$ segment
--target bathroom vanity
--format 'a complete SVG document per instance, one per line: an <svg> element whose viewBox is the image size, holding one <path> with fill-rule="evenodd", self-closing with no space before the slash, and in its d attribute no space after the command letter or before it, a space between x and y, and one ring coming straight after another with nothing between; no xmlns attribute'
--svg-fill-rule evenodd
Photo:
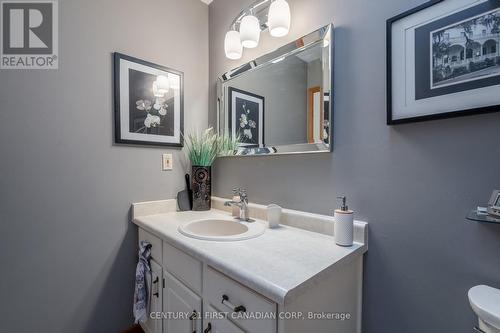
<svg viewBox="0 0 500 333"><path fill-rule="evenodd" d="M250 215L256 221L248 224L249 236L240 240L220 239L198 239L188 233L178 230L194 221L206 220L242 223L234 220L221 198L213 198L213 210L206 212L176 212L176 200L169 200L132 204L132 220L139 228L139 241L146 240L152 244L152 281L150 319L142 326L147 333L189 333L198 332L237 333L241 332L258 333L281 333L326 332L361 333L362 278L363 255L367 250L367 223L355 221L354 244L350 247L339 247L334 241L332 217L283 209L282 225L274 230L267 227L265 206L250 204Z"/></svg>

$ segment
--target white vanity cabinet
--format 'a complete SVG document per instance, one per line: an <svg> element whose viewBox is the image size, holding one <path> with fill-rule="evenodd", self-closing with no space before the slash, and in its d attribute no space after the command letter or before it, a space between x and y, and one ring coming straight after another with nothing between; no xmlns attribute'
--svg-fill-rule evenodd
<svg viewBox="0 0 500 333"><path fill-rule="evenodd" d="M367 222L355 221L354 245L350 247L337 246L332 236L326 233L332 225L330 217L293 211L285 211L287 224L280 228L268 229L258 237L238 242L212 242L190 238L179 232L179 226L201 219L230 219L230 213L215 209L207 212L175 212L175 200L133 204L132 220L139 228L139 241L146 240L152 244L152 265L154 283L151 298L151 319L141 326L148 333L238 333L361 333L362 303L363 257L368 248ZM307 223L315 231L307 231L293 226ZM253 206L255 213L260 216L265 213L265 207Z"/></svg>
<svg viewBox="0 0 500 333"><path fill-rule="evenodd" d="M185 332L188 333L201 332L201 319L198 318L202 312L202 299L165 270L164 272L165 282L164 294L163 298L164 302L164 306L163 306L165 314L173 316L169 319L164 320L164 333L177 332L181 333Z"/></svg>
<svg viewBox="0 0 500 333"><path fill-rule="evenodd" d="M163 311L163 271L160 265L153 260L151 260L151 278L152 282L151 287L151 299L150 312L159 312ZM162 321L149 318L148 323L149 328L151 332L162 332Z"/></svg>
<svg viewBox="0 0 500 333"><path fill-rule="evenodd" d="M245 318L245 314L255 314L260 313L272 316L276 314L277 305L263 296L246 287L208 266L204 274L205 297L207 302L221 312L227 312L233 321L248 332L265 332L272 333L276 332L276 319L272 318L268 319L258 318L260 319L249 319Z"/></svg>
<svg viewBox="0 0 500 333"><path fill-rule="evenodd" d="M244 313L255 312L276 313L277 304L235 281L155 236L143 229L139 229L139 241L146 240L152 244L152 258L151 263L153 280L150 310L153 314L147 322L141 326L148 333L199 333L203 332L232 333L276 333L277 324L276 319L257 320L244 318ZM161 267L155 260L159 260L163 263Z"/></svg>
<svg viewBox="0 0 500 333"><path fill-rule="evenodd" d="M150 299L150 312L155 313L163 311L163 293L162 289L163 281L163 273L162 268L153 258L150 262L152 273L152 285ZM162 332L162 321L149 318L145 325L145 331L150 332Z"/></svg>
<svg viewBox="0 0 500 333"><path fill-rule="evenodd" d="M200 270L200 279L194 278L192 270L190 270L190 264L196 263L195 259L190 257L166 243L154 235L140 228L139 229L139 245L141 241L147 241L152 245L151 252L152 259L150 261L152 273L152 282L150 300L150 315L147 321L141 325L143 329L146 333L190 333L201 332L202 324L200 317L202 310L202 301L200 296L178 279L184 279L188 281L199 281L201 287L201 267ZM165 267L171 268L177 276L172 275ZM161 266L158 262L162 262Z"/></svg>
<svg viewBox="0 0 500 333"><path fill-rule="evenodd" d="M161 265L162 261L162 243L160 239L150 234L139 228L139 245L141 241L147 241L152 244L152 248L150 264L152 273L151 282L150 309L151 313L163 312L163 270ZM155 320L149 317L146 323L142 324L143 330L148 333L158 332L158 333L162 332L162 320Z"/></svg>

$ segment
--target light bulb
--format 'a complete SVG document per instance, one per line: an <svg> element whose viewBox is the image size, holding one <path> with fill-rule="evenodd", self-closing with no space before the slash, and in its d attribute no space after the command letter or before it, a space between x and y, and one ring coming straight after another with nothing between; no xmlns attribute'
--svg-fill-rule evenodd
<svg viewBox="0 0 500 333"><path fill-rule="evenodd" d="M226 33L224 45L225 47L225 53L227 58L234 60L240 59L242 57L243 47L240 38L240 34L238 31L232 30Z"/></svg>
<svg viewBox="0 0 500 333"><path fill-rule="evenodd" d="M271 5L269 10L268 19L268 25L271 36L276 37L282 37L288 34L290 27L291 16L290 9L289 5L286 0L275 0Z"/></svg>
<svg viewBox="0 0 500 333"><path fill-rule="evenodd" d="M158 85L156 81L154 81L153 84L153 95L156 97L163 97L164 95L165 94L160 94L160 93L158 89Z"/></svg>
<svg viewBox="0 0 500 333"><path fill-rule="evenodd" d="M256 16L251 15L247 15L241 20L240 27L240 37L242 46L246 48L253 48L257 47L259 42L261 29L260 30L260 25L259 21Z"/></svg>

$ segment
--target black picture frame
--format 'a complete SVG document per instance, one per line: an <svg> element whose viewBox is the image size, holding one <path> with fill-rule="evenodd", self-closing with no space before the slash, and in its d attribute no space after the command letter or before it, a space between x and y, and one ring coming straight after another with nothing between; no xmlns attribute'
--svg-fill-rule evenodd
<svg viewBox="0 0 500 333"><path fill-rule="evenodd" d="M261 114L258 120L258 126L260 126L262 130L262 135L258 135L258 139L256 144L249 144L243 143L239 144L240 147L249 148L265 147L265 97L246 91L236 88L232 87L228 87L229 102L228 105L228 123L229 133L232 133L233 128L237 126L237 119L233 118L233 106L232 108L234 94L237 93L241 95L245 95L251 98L257 99L261 101L262 110L258 110L259 115ZM257 128L257 133L261 132Z"/></svg>
<svg viewBox="0 0 500 333"><path fill-rule="evenodd" d="M434 120L445 119L464 116L491 113L500 111L500 104L493 105L462 110L453 111L434 114L410 117L406 118L394 119L393 114L393 89L392 78L393 72L392 67L393 63L392 54L392 42L393 38L392 33L392 26L395 22L440 3L447 1L448 0L431 0L421 5L388 19L386 22L386 77L387 119L386 121L387 125L394 125ZM498 0L490 0L498 3Z"/></svg>
<svg viewBox="0 0 500 333"><path fill-rule="evenodd" d="M182 148L184 145L183 135L184 131L184 76L183 72L164 66L153 63L114 51L113 56L114 98L114 138L116 144L120 144L142 146L157 146L177 148ZM120 75L120 68L122 60L137 64L167 73L175 74L179 77L179 130L178 141L176 138L176 142L159 142L152 139L150 141L146 140L130 139L124 138L124 133L122 132L121 113L124 112L129 112L129 110L123 110L121 103L122 94L126 93L128 95L131 91L122 92L120 88L120 83L122 79Z"/></svg>

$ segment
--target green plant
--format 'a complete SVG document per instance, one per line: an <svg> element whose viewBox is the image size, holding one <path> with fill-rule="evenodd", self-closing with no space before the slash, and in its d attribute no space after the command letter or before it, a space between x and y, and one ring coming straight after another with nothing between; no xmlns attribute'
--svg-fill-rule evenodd
<svg viewBox="0 0 500 333"><path fill-rule="evenodd" d="M186 153L193 166L211 166L216 158L220 156L225 156L232 155L237 148L238 138L233 139L228 134L220 135L215 132L213 128L209 128L201 133L197 132L195 134L191 133L185 136Z"/></svg>
<svg viewBox="0 0 500 333"><path fill-rule="evenodd" d="M219 135L219 152L218 156L220 157L225 156L229 156L234 155L237 149L238 149L238 145L240 142L240 135L238 134L234 139L230 137L227 133L223 135Z"/></svg>

